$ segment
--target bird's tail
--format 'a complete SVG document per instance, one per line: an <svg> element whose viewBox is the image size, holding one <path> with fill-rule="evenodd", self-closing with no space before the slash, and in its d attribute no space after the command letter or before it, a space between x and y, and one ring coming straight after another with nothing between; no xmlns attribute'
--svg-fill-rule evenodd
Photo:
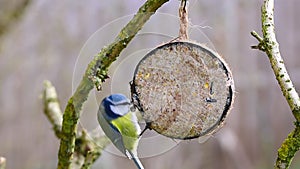
<svg viewBox="0 0 300 169"><path fill-rule="evenodd" d="M138 169L144 169L144 168L141 162L137 156L135 155L130 151L127 152L130 154L131 158L134 162Z"/></svg>

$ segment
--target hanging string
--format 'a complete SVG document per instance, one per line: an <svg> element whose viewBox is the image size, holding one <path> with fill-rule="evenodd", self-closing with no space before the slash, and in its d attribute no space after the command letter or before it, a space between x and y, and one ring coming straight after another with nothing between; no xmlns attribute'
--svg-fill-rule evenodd
<svg viewBox="0 0 300 169"><path fill-rule="evenodd" d="M179 8L179 12L180 26L179 35L178 39L183 40L187 40L188 38L188 19L187 4L187 0L181 0L181 4Z"/></svg>

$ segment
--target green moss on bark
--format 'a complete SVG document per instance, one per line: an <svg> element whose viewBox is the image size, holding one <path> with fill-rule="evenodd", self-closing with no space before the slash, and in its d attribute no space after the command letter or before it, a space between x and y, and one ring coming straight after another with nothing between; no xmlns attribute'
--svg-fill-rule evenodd
<svg viewBox="0 0 300 169"><path fill-rule="evenodd" d="M295 122L296 127L295 128L288 136L282 144L280 148L278 150L278 159L277 157L275 168L278 169L285 169L289 167L294 156L297 151L299 150L300 146L300 129L299 122Z"/></svg>

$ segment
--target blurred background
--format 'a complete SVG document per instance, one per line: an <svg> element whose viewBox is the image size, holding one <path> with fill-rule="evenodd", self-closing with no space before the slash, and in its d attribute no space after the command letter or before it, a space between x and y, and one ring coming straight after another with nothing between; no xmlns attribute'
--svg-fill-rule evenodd
<svg viewBox="0 0 300 169"><path fill-rule="evenodd" d="M0 0L0 21L6 24L1 24L0 39L0 156L7 157L7 169L50 169L56 167L59 141L55 136L50 124L43 113L41 95L44 80L48 78L55 86L63 109L86 68L87 64L102 47L112 42L117 33L132 17L145 0L114 0L106 1L88 0L84 1L34 0L29 1L24 11L17 9L24 5L25 0ZM236 97L233 109L227 119L224 127L206 142L200 144L197 139L189 141L181 141L155 154L142 158L143 163L147 169L177 169L181 168L192 169L263 169L272 168L277 155L277 150L284 139L293 128L293 117L276 81L266 55L259 51L250 49L250 45L256 45L257 41L250 35L250 31L255 30L260 33L260 8L263 0L222 0L189 0L189 16L191 24L191 33L190 38L207 45L222 55L231 67L236 85ZM124 90L118 88L118 70L125 76L131 77L133 73L130 58L136 55L142 56L151 49L177 36L178 30L178 21L176 17L178 12L179 0L171 0L158 10L158 14L153 16L137 37L120 56L120 61L111 66L111 78L104 87L104 91L99 93L94 91L90 94L89 101L85 104L81 122L82 126L90 130L97 128L96 114L97 110L97 103L103 97L112 92ZM298 29L300 25L299 13L300 1L292 0L288 1L275 1L275 21L277 37L280 44L281 53L296 88L300 90L300 59L298 55L300 48L300 33ZM92 168L134 168L132 161L105 150L102 155ZM296 155L291 168L300 168L300 156ZM130 70L119 68L127 64L131 65ZM10 13L16 9L20 10L20 15Z"/></svg>

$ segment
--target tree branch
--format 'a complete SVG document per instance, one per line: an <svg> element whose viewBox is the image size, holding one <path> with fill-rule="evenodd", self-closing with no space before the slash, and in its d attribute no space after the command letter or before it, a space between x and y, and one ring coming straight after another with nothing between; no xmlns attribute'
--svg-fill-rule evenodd
<svg viewBox="0 0 300 169"><path fill-rule="evenodd" d="M62 114L60 106L58 100L57 94L55 89L49 81L45 81L44 82L43 100L44 102L44 112L53 127L53 129L57 137L60 138L62 121Z"/></svg>
<svg viewBox="0 0 300 169"><path fill-rule="evenodd" d="M263 50L268 56L273 70L277 80L281 88L282 92L285 97L294 116L299 123L300 121L300 99L298 94L295 89L287 71L280 53L279 49L279 45L276 39L275 33L274 20L274 13L273 15L274 7L274 0L265 0L262 9L262 26L263 38L260 38L256 32L251 33L259 42L258 49Z"/></svg>
<svg viewBox="0 0 300 169"><path fill-rule="evenodd" d="M275 165L274 169L284 169L289 168L289 167L294 156L299 149L300 145L300 127L298 122L296 122L296 126L295 128L288 136L284 141L281 146L278 150L278 156Z"/></svg>
<svg viewBox="0 0 300 169"><path fill-rule="evenodd" d="M85 148L83 149L82 147L81 150L83 150L84 159L81 169L89 169L92 165L101 155L102 151L107 145L111 143L109 139L105 136L101 137L97 137L96 134L90 133L89 135L91 135L94 137L90 137L89 138L87 134L83 132L81 139L82 143L86 146L80 146Z"/></svg>
<svg viewBox="0 0 300 169"><path fill-rule="evenodd" d="M107 73L108 68L111 64L118 57L121 52L128 44L145 23L156 10L162 5L169 0L147 0L145 4L141 6L137 13L133 18L121 31L116 38L114 42L107 47L102 49L100 53L90 62L82 79L74 94L69 100L64 112L63 117L60 146L58 156L58 164L57 168L60 169L66 168L66 169L70 168L72 157L74 153L76 134L77 125L83 103L86 101L90 91L92 90L95 85L98 90L100 90L103 82L108 78Z"/></svg>
<svg viewBox="0 0 300 169"><path fill-rule="evenodd" d="M288 136L282 144L278 151L278 156L274 168L278 169L289 168L291 162L295 154L300 148L300 130L299 126L300 120L300 99L298 94L294 87L291 79L290 78L280 53L279 49L279 45L276 39L274 23L274 0L264 0L261 12L262 12L261 16L263 39L255 32L251 32L251 35L255 37L260 43L256 46L252 46L252 48L262 50L267 54L271 64L272 68L280 87L283 94L286 99L291 110L297 122L295 124L295 128Z"/></svg>
<svg viewBox="0 0 300 169"><path fill-rule="evenodd" d="M88 133L83 129L81 136L76 136L75 145L75 152L76 156L72 162L72 166L80 167L77 166L84 166L83 168L87 169L90 168L94 161L99 158L103 149L110 143L108 139L105 135L100 135L100 133ZM44 84L43 98L44 104L44 112L48 119L52 125L57 138L61 138L61 133L62 115L56 91L54 87L49 81L45 81Z"/></svg>

